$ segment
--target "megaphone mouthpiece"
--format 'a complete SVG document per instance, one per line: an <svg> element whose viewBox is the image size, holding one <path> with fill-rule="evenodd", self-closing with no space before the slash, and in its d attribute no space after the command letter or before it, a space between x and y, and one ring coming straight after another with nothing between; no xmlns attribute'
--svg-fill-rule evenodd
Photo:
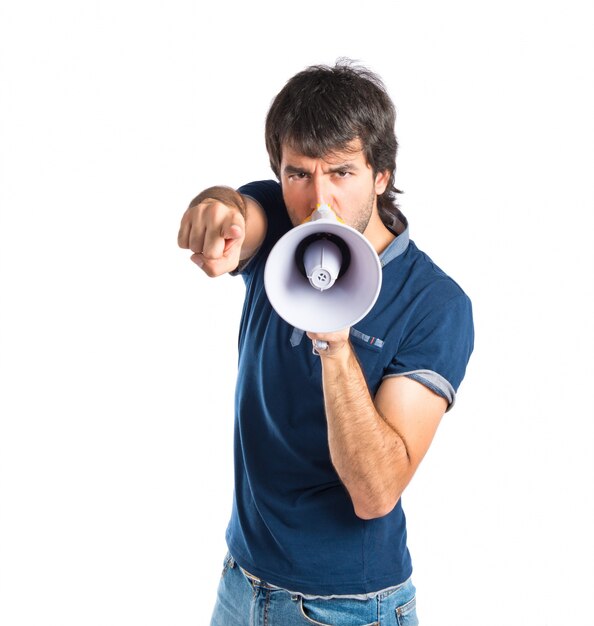
<svg viewBox="0 0 594 626"><path fill-rule="evenodd" d="M302 224L313 222L320 220L327 220L331 222L336 222L344 224L344 220L341 219L335 212L329 204L324 202L316 204L316 210L315 208L312 212L307 218L303 220Z"/></svg>

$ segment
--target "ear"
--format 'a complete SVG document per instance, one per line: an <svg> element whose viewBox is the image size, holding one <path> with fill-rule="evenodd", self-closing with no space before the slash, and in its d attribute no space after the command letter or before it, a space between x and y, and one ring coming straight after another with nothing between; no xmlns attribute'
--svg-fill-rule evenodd
<svg viewBox="0 0 594 626"><path fill-rule="evenodd" d="M389 182L391 172L387 169L386 171L377 173L375 179L375 191L376 195L380 195L385 192Z"/></svg>

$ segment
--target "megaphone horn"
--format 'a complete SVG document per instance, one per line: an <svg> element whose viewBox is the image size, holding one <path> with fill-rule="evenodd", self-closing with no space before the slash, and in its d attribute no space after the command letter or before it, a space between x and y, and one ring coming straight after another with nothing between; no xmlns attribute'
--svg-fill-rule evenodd
<svg viewBox="0 0 594 626"><path fill-rule="evenodd" d="M312 215L310 220L288 231L276 244L270 253L265 267L264 282L267 295L274 309L286 322L299 329L312 332L331 332L351 326L364 317L374 305L381 289L382 273L378 256L369 241L356 230L338 221L331 208L323 204Z"/></svg>

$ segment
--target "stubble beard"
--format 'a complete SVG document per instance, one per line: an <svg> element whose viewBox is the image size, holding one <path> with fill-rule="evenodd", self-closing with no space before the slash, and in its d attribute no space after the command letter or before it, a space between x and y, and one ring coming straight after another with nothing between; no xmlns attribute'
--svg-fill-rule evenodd
<svg viewBox="0 0 594 626"><path fill-rule="evenodd" d="M347 224L362 234L365 232L371 218L376 201L376 196L375 189L372 189L371 193L366 202L362 205L360 210L357 213L352 224ZM293 210L287 205L287 212L294 227L300 225L302 222L297 219Z"/></svg>
<svg viewBox="0 0 594 626"><path fill-rule="evenodd" d="M362 234L365 232L371 218L376 201L376 195L375 190L372 190L371 194L366 202L358 213L354 222L351 226L356 230Z"/></svg>

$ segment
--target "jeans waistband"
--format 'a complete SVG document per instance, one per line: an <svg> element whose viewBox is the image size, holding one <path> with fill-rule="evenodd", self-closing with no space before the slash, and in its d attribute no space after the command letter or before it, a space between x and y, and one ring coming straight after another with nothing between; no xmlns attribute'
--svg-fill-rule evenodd
<svg viewBox="0 0 594 626"><path fill-rule="evenodd" d="M299 596L309 600L322 599L326 600L335 599L340 599L367 600L375 598L381 595L388 595L407 584L408 580L400 584L369 593L362 594L332 595L325 595L305 594L301 592L287 589L269 583L252 574L243 568L233 559L232 559L247 579L253 584L265 589L285 592L294 596Z"/></svg>

